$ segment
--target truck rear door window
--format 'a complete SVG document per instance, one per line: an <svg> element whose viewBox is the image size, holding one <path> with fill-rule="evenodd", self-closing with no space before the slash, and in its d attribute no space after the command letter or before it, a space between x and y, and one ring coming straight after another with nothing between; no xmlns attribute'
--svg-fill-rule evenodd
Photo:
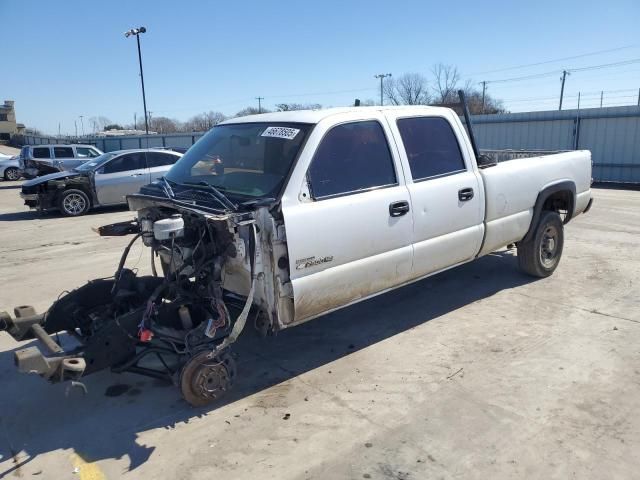
<svg viewBox="0 0 640 480"><path fill-rule="evenodd" d="M398 119L397 123L408 159L413 180L421 180L444 175L461 172L466 170L463 158L455 135L449 123L446 119L438 117L415 117L411 118Z"/></svg>
<svg viewBox="0 0 640 480"><path fill-rule="evenodd" d="M385 134L379 122L375 121L363 121L343 124L333 127L325 136L321 142L315 154L308 172L308 178L314 199L319 199L352 193L377 187L396 185L397 181L394 165Z"/></svg>

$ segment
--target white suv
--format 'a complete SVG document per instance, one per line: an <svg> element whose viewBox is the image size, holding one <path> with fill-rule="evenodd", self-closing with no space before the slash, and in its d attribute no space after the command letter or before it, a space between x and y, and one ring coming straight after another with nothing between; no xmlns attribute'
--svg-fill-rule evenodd
<svg viewBox="0 0 640 480"><path fill-rule="evenodd" d="M26 178L31 178L61 171L66 171L71 170L92 158L99 156L103 153L93 145L62 145L57 144L53 145L23 146L20 155L20 167L23 171Z"/></svg>

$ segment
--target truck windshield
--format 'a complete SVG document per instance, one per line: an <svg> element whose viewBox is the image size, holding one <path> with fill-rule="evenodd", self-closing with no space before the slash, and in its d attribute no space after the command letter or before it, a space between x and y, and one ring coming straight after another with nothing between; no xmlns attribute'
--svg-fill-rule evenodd
<svg viewBox="0 0 640 480"><path fill-rule="evenodd" d="M244 123L220 125L215 127L190 148L187 152L170 170L166 175L167 180L180 184L196 185L205 182L228 196L249 197L253 198L266 197L277 197L293 163L312 127L310 124L272 122L270 123Z"/></svg>

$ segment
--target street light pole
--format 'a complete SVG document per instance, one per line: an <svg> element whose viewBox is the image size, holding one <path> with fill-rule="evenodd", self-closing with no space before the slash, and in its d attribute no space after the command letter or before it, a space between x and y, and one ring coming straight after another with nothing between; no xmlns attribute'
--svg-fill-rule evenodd
<svg viewBox="0 0 640 480"><path fill-rule="evenodd" d="M374 78L379 78L380 80L380 104L382 107L383 103L383 79L387 77L391 77L392 75L391 73L388 73L384 74L378 74L374 75Z"/></svg>
<svg viewBox="0 0 640 480"><path fill-rule="evenodd" d="M125 37L130 37L128 36L133 35L136 37L139 62L143 101L143 105L145 118L145 127L146 135L148 135L149 131L147 113L146 100L144 80L143 72L141 51L139 35L146 32L146 27L140 27L138 28L134 28L126 32L125 33Z"/></svg>

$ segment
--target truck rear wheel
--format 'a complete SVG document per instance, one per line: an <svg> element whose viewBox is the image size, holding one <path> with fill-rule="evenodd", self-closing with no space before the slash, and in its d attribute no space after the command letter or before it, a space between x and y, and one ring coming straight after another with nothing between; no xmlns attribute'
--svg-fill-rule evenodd
<svg viewBox="0 0 640 480"><path fill-rule="evenodd" d="M526 273L533 276L542 278L550 276L558 266L562 254L564 241L563 234L563 223L559 214L553 211L544 211L541 217L532 239L525 243L518 243L518 260L520 269Z"/></svg>
<svg viewBox="0 0 640 480"><path fill-rule="evenodd" d="M207 350L193 355L186 363L182 369L180 376L180 385L182 394L185 400L194 407L200 407L208 405L224 395L232 387L236 373L235 362L227 351L213 358L207 358L211 352Z"/></svg>

